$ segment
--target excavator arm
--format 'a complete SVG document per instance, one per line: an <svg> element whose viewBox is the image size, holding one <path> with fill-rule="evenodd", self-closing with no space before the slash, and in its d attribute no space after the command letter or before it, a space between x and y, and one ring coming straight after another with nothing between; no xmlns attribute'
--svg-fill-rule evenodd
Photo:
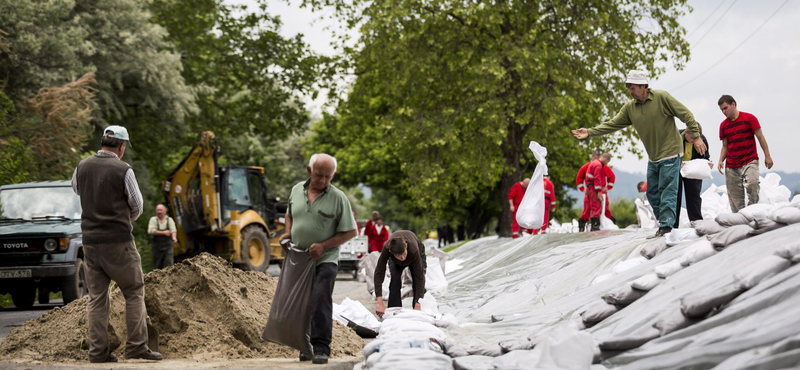
<svg viewBox="0 0 800 370"><path fill-rule="evenodd" d="M171 214L175 216L176 225L178 232L178 243L174 251L176 256L190 251L193 246L190 235L198 230L223 231L219 194L219 177L217 161L220 147L212 131L203 131L199 142L167 178L161 183Z"/></svg>

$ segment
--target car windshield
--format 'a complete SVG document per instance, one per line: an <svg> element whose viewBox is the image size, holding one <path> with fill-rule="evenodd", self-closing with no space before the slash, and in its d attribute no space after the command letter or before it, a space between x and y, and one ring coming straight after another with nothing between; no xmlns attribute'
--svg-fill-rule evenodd
<svg viewBox="0 0 800 370"><path fill-rule="evenodd" d="M71 187L42 187L38 188L29 188L7 189L0 191L0 219L22 219L29 220L33 218L49 218L56 219L61 218L80 219L81 215L80 199L73 191Z"/></svg>

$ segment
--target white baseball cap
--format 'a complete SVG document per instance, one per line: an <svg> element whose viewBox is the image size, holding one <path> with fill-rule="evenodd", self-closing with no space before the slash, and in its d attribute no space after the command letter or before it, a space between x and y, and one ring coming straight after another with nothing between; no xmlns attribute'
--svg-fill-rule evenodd
<svg viewBox="0 0 800 370"><path fill-rule="evenodd" d="M110 137L115 138L126 141L128 145L132 146L131 144L129 135L127 129L124 127L116 125L111 125L104 129L103 137Z"/></svg>
<svg viewBox="0 0 800 370"><path fill-rule="evenodd" d="M649 84L647 74L648 73L644 71L634 70L629 71L625 84L629 84L642 85Z"/></svg>

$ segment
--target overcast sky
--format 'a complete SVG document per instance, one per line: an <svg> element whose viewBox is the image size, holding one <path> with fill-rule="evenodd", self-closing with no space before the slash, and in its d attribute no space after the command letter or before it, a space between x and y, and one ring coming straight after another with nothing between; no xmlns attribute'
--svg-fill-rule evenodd
<svg viewBox="0 0 800 370"><path fill-rule="evenodd" d="M721 142L718 135L719 125L724 118L716 103L721 94L729 94L735 98L740 110L753 114L759 119L774 162L773 171L800 172L800 142L800 120L797 113L792 114L793 107L800 107L800 99L792 96L792 91L800 86L800 0L689 0L693 12L681 19L691 45L691 59L682 71L669 70L650 84L652 88L666 90L688 107L703 126L705 135L709 141L712 160L716 163L719 157ZM277 0L270 0L268 12L280 15L284 23L281 33L288 38L303 33L305 41L317 52L328 55L334 54L330 33L324 27L337 25L334 20L319 20L320 15L298 7L299 1L293 0L291 4ZM611 165L623 171L645 173L647 162L627 153L621 153L624 158L612 160ZM227 3L255 5L254 0L228 0ZM310 103L311 110L318 112L324 101L320 100ZM763 174L766 170L762 151L759 146L759 155ZM590 127L598 123L588 122L583 126ZM679 129L686 126L678 122Z"/></svg>

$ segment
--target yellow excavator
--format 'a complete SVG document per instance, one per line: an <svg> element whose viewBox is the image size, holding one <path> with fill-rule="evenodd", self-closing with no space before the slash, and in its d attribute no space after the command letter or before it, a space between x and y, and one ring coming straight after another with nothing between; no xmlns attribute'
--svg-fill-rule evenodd
<svg viewBox="0 0 800 370"><path fill-rule="evenodd" d="M218 166L220 145L213 132L204 130L197 145L161 184L170 211L176 222L178 243L174 245L174 254L177 261L205 252L223 257L242 269L264 272L271 262L283 261L284 253L278 241L284 230L285 203L281 204L277 198L269 198L263 167Z"/></svg>

